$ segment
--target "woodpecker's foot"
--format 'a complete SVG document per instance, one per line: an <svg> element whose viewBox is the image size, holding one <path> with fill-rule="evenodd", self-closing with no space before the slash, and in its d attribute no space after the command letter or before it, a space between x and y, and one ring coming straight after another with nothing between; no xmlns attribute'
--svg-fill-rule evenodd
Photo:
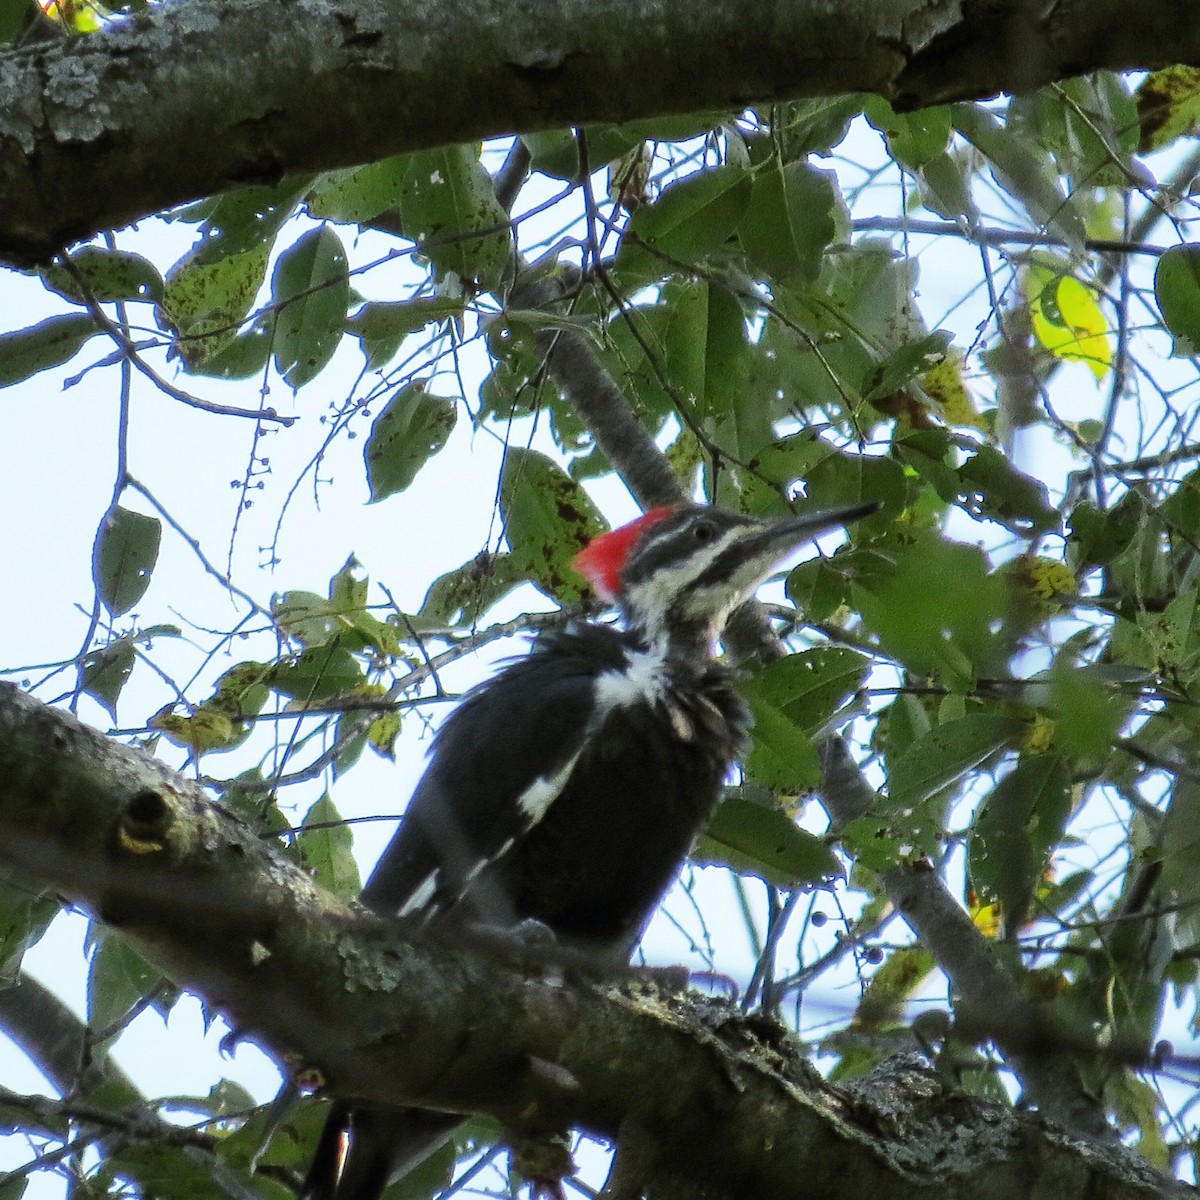
<svg viewBox="0 0 1200 1200"><path fill-rule="evenodd" d="M478 947L504 957L533 965L556 963L565 952L550 926L536 920L527 918L511 926L471 924L456 936Z"/></svg>

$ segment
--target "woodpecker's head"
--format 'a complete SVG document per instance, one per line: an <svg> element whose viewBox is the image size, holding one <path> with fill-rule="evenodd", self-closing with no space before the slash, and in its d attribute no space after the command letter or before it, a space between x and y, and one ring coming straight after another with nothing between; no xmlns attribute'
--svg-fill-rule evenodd
<svg viewBox="0 0 1200 1200"><path fill-rule="evenodd" d="M782 558L799 546L875 511L879 505L869 502L774 520L730 513L705 505L693 504L656 508L624 526L595 539L575 557L574 565L601 597L618 605L629 628L653 644L663 641L688 642L707 649L721 632L730 613L745 601Z"/></svg>

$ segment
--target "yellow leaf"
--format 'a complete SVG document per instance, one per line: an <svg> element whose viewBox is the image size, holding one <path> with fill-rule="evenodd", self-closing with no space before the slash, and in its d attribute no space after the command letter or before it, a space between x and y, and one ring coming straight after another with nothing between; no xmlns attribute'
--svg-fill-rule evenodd
<svg viewBox="0 0 1200 1200"><path fill-rule="evenodd" d="M937 404L939 413L946 422L952 425L973 427L985 433L990 433L989 423L980 415L962 377L962 353L952 345L943 359L920 377L925 393Z"/></svg>
<svg viewBox="0 0 1200 1200"><path fill-rule="evenodd" d="M1052 745L1056 726L1055 722L1049 718L1039 714L1033 721L1025 738L1019 747L1021 754L1034 754L1046 752Z"/></svg>
<svg viewBox="0 0 1200 1200"><path fill-rule="evenodd" d="M1034 332L1040 344L1053 355L1063 360L1077 360L1085 363L1098 380L1112 367L1112 350L1108 327L1093 290L1069 275L1060 274L1046 267L1036 266L1027 273L1026 284Z"/></svg>
<svg viewBox="0 0 1200 1200"><path fill-rule="evenodd" d="M1002 919L1000 905L993 903L973 903L970 908L970 915L973 923L976 927L986 938L994 939L999 936L1002 926Z"/></svg>
<svg viewBox="0 0 1200 1200"><path fill-rule="evenodd" d="M60 24L70 32L83 33L92 33L103 27L105 21L111 14L110 10L93 0L45 0L40 6L43 13L48 19Z"/></svg>

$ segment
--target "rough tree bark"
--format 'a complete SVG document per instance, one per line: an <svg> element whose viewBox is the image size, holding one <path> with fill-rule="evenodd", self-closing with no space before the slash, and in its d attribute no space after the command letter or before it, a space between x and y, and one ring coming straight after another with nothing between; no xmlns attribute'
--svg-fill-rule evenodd
<svg viewBox="0 0 1200 1200"><path fill-rule="evenodd" d="M1028 0L839 0L792 0L773 4L728 0L550 0L534 5L514 0L304 0L303 5L279 0L189 0L158 6L102 33L0 54L0 258L19 263L45 259L69 243L168 206L243 183L370 161L389 154L514 132L705 111L736 113L747 104L860 91L875 92L906 108L1027 89L1087 70L1148 68L1200 59L1200 29L1191 0L1071 0L1049 5Z"/></svg>
<svg viewBox="0 0 1200 1200"><path fill-rule="evenodd" d="M489 1113L523 1134L576 1126L634 1147L642 1186L706 1196L795 1197L798 1179L810 1198L886 1194L894 1200L969 1195L976 1200L1030 1196L1126 1198L1194 1194L1158 1175L1132 1153L1072 1138L1037 1117L951 1093L933 1073L913 1063L891 1065L854 1091L832 1088L807 1067L779 1027L741 1018L725 1005L668 992L634 979L621 984L575 980L569 967L515 961L496 947L413 943L401 929L339 902L191 783L147 756L109 741L72 718L0 683L0 862L54 889L114 926L175 978L227 1013L236 1028L264 1044L294 1071L332 1082L344 1096Z"/></svg>

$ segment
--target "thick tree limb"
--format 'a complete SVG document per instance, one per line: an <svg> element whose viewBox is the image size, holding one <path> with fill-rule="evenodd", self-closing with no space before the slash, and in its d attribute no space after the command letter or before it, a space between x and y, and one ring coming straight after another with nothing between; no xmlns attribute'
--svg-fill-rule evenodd
<svg viewBox="0 0 1200 1200"><path fill-rule="evenodd" d="M1200 26L1188 0L1069 0L1051 4L1006 0L963 4L955 0L787 0L772 4L725 0L553 0L533 5L516 0L243 0L186 0L149 9L101 34L42 44L0 55L0 260L42 261L66 244L177 203L238 184L373 160L385 155L507 133L700 111L737 112L747 104L858 91L876 92L906 108L1024 89L1087 70L1146 68L1200 59Z"/></svg>
<svg viewBox="0 0 1200 1200"><path fill-rule="evenodd" d="M848 1094L821 1083L792 1052L782 1030L763 1036L723 1006L632 985L621 988L564 982L558 969L516 968L485 949L409 944L389 925L343 905L191 784L148 757L115 744L6 684L0 689L0 856L116 925L167 970L294 1066L316 1067L342 1094L378 1102L416 1102L453 1111L486 1111L527 1132L572 1124L612 1138L622 1126L654 1130L656 1151L643 1170L648 1182L685 1182L696 1194L794 1197L801 1179L807 1196L1000 1197L1041 1195L1039 1181L1053 1180L1055 1200L1104 1194L1115 1199L1185 1193L1124 1152L1076 1142L1032 1116L946 1094L937 1077L917 1066Z"/></svg>

